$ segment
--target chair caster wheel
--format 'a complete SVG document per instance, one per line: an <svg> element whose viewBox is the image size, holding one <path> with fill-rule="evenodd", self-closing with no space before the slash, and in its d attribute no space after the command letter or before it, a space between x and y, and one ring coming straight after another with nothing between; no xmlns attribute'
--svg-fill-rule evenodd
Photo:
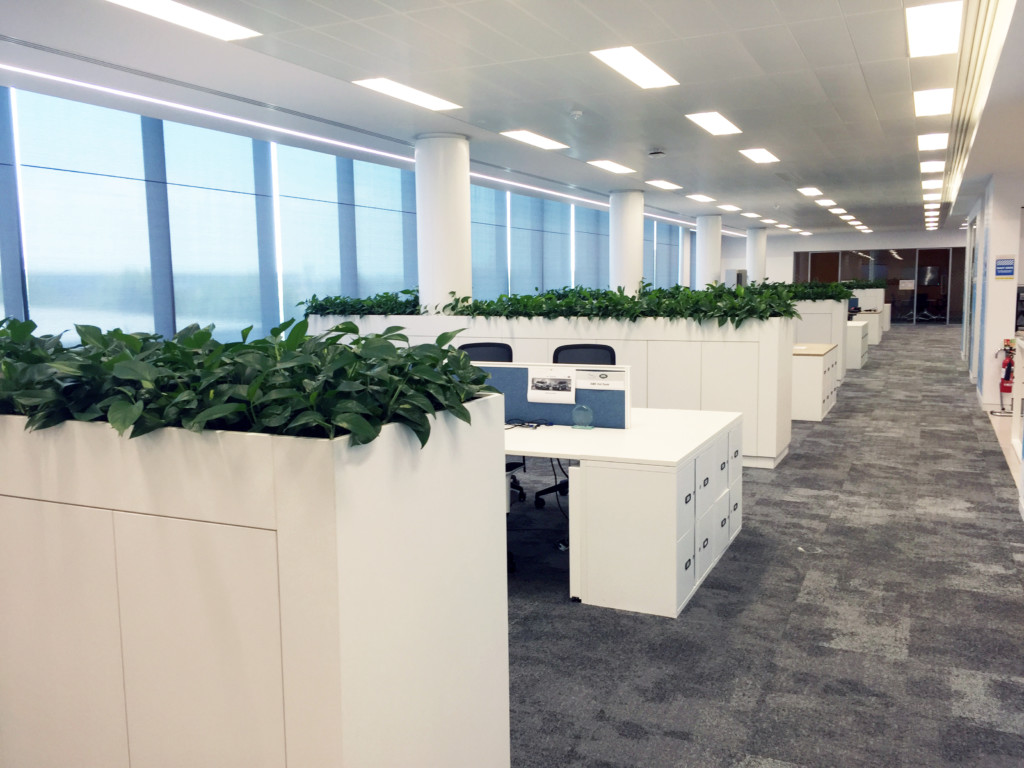
<svg viewBox="0 0 1024 768"><path fill-rule="evenodd" d="M546 504L545 500L541 497L537 497L534 502L534 506L538 509L544 508Z"/></svg>

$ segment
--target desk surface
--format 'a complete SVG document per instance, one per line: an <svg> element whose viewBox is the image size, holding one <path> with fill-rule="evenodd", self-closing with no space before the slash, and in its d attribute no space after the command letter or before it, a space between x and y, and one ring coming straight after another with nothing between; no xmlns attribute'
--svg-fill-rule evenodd
<svg viewBox="0 0 1024 768"><path fill-rule="evenodd" d="M836 347L837 345L833 344L817 343L808 343L794 346L793 351L794 356L823 356Z"/></svg>
<svg viewBox="0 0 1024 768"><path fill-rule="evenodd" d="M577 429L567 426L539 427L535 429L517 427L505 430L505 450L507 454L536 457L546 457L668 466L678 465L710 441L723 429L738 424L743 414L728 412L632 408L629 429Z"/></svg>

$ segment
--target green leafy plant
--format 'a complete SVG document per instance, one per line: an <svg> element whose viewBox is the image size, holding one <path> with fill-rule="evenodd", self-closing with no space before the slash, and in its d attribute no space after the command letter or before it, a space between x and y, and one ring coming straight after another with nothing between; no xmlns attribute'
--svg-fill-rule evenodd
<svg viewBox="0 0 1024 768"><path fill-rule="evenodd" d="M812 282L810 283L797 283L789 286L795 300L800 301L823 301L830 300L840 301L854 297L849 286L843 283L826 283Z"/></svg>
<svg viewBox="0 0 1024 768"><path fill-rule="evenodd" d="M418 315L423 311L420 305L418 291L413 289L408 289L398 292L383 292L367 298L355 298L343 296L336 296L320 298L314 295L296 306L305 306L305 316L314 315L338 315L353 316L376 315Z"/></svg>
<svg viewBox="0 0 1024 768"><path fill-rule="evenodd" d="M627 295L622 288L614 291L580 287L555 289L536 294L503 295L491 301L451 295L451 299L441 310L447 315L516 318L559 318L578 317L635 321L644 317L663 317L701 321L717 321L720 326L730 322L737 327L747 320L765 320L771 317L796 317L791 287L781 284L763 283L731 288L718 284L709 285L705 291L694 291L684 287L658 288L643 284L636 296ZM317 306L328 306L323 299ZM308 309L309 314L321 314Z"/></svg>
<svg viewBox="0 0 1024 768"><path fill-rule="evenodd" d="M449 345L458 331L442 334L434 344L409 345L399 326L361 337L355 324L346 322L317 337L307 336L307 322L286 321L266 338L249 342L247 328L240 342L222 343L212 338L212 327L190 326L168 341L151 334L129 334L117 329L105 333L92 325L75 326L82 344L65 348L57 336L34 336L35 324L8 318L0 322L0 414L24 414L29 429L47 428L68 420L107 421L120 433L136 437L168 425L194 430L216 429L328 438L348 434L355 445L375 440L385 423L405 424L424 445L430 434L430 417L442 409L469 423L471 415L463 403L483 393L497 391L486 385L487 374L472 365L467 355Z"/></svg>
<svg viewBox="0 0 1024 768"><path fill-rule="evenodd" d="M873 280L850 280L842 281L842 284L853 290L862 289L876 289L880 288L884 289L886 286L886 279L875 279Z"/></svg>

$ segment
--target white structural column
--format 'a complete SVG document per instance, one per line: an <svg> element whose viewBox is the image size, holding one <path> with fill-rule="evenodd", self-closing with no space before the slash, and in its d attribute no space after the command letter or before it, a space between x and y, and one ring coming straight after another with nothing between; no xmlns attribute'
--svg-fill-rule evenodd
<svg viewBox="0 0 1024 768"><path fill-rule="evenodd" d="M680 247L678 277L678 284L685 287L689 287L691 283L691 238L692 230L685 227L681 227L680 232Z"/></svg>
<svg viewBox="0 0 1024 768"><path fill-rule="evenodd" d="M766 280L766 262L767 228L748 228L746 244L746 265L748 282Z"/></svg>
<svg viewBox="0 0 1024 768"><path fill-rule="evenodd" d="M432 311L449 302L452 290L458 296L470 296L472 291L469 155L469 141L464 136L449 134L428 134L417 137L415 148L418 272L420 303Z"/></svg>
<svg viewBox="0 0 1024 768"><path fill-rule="evenodd" d="M722 278L721 269L721 216L715 215L697 217L697 232L696 245L697 251L695 288L702 291L708 283L721 282Z"/></svg>
<svg viewBox="0 0 1024 768"><path fill-rule="evenodd" d="M622 286L628 294L632 295L636 293L643 277L643 248L644 242L643 225L644 194L639 190L613 191L610 196L610 221L609 226L610 244L609 283L612 290Z"/></svg>

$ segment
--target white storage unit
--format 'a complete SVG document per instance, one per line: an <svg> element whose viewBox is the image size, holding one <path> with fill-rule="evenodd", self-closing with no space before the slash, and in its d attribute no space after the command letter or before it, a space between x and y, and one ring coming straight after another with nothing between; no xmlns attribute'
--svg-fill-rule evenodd
<svg viewBox="0 0 1024 768"><path fill-rule="evenodd" d="M556 426L535 430L507 430L505 444L509 455L576 457L581 463L569 471L570 596L592 605L676 618L742 527L742 422L740 414L703 411L632 409L630 429L577 430Z"/></svg>
<svg viewBox="0 0 1024 768"><path fill-rule="evenodd" d="M846 366L845 362L846 326L848 315L848 301L822 300L824 301L797 301L795 307L800 316L796 321L794 344L834 344L838 346L837 354L839 363L837 379L840 384L845 376Z"/></svg>
<svg viewBox="0 0 1024 768"><path fill-rule="evenodd" d="M891 328L891 311L892 307L891 303L886 303L883 308L881 329L883 333L889 331Z"/></svg>
<svg viewBox="0 0 1024 768"><path fill-rule="evenodd" d="M853 289L854 296L858 299L861 310L882 312L885 301L885 288L873 288L871 289Z"/></svg>
<svg viewBox="0 0 1024 768"><path fill-rule="evenodd" d="M837 397L838 383L837 379L838 367L838 346L825 344L794 345L793 356L793 420L821 421L834 405Z"/></svg>
<svg viewBox="0 0 1024 768"><path fill-rule="evenodd" d="M868 322L861 320L847 322L846 369L859 369L867 362L868 354Z"/></svg>
<svg viewBox="0 0 1024 768"><path fill-rule="evenodd" d="M868 343L875 346L881 342L882 332L882 313L879 311L863 311L856 315L857 319L867 323L868 337Z"/></svg>

